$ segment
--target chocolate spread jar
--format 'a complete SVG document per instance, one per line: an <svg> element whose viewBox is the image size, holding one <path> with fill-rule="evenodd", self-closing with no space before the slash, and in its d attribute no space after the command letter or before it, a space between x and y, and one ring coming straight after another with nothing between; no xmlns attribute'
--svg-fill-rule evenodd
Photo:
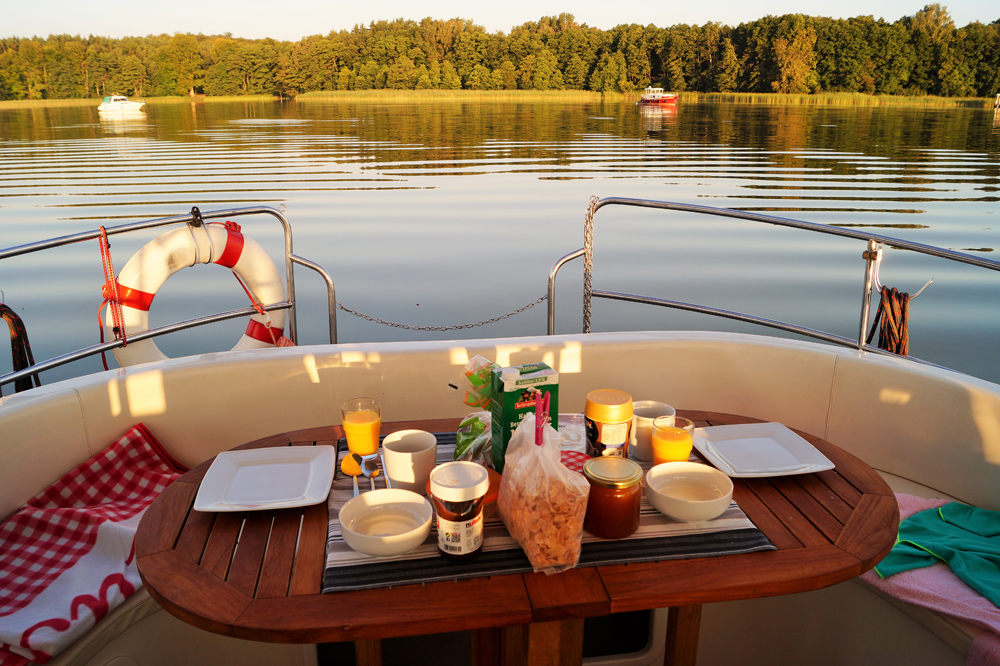
<svg viewBox="0 0 1000 666"><path fill-rule="evenodd" d="M480 555L483 543L483 507L485 496L489 488L489 476L486 468L476 463L465 461L444 463L432 470L429 482L432 500L437 518L438 547L444 557L454 559L467 559Z"/></svg>

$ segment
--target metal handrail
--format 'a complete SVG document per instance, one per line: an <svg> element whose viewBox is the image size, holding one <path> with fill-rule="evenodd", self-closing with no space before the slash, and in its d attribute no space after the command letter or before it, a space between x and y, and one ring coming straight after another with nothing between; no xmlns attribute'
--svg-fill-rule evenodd
<svg viewBox="0 0 1000 666"><path fill-rule="evenodd" d="M592 205L586 222L590 225L598 209L610 205L620 205L712 215L765 223L866 241L868 249L861 255L866 262L859 332L857 340L789 323L722 309L638 295L596 290L592 291L593 297L641 303L708 314L787 331L839 345L877 353L893 354L866 344L865 340L867 330L878 245L882 244L993 270L1000 271L1000 262L963 253L874 233L865 233L822 224L728 209L671 202L611 197L599 200ZM558 272L566 263L582 256L593 262L593 233L585 229L585 246L560 258L550 270L548 285L548 335L555 335L555 283ZM591 302L586 288L584 294L584 312L589 313ZM590 333L590 320L585 316L584 333Z"/></svg>
<svg viewBox="0 0 1000 666"><path fill-rule="evenodd" d="M332 278L328 272L320 265L297 255L292 254L290 257L293 262L311 269L320 274L326 283L327 287L329 328L329 336L330 344L337 344L337 325L336 312L337 308L335 292L335 286Z"/></svg>
<svg viewBox="0 0 1000 666"><path fill-rule="evenodd" d="M293 263L297 263L318 272L327 283L331 343L336 343L336 305L333 281L328 272L316 263L293 254L291 225L281 211L266 205L204 212L197 214L203 220L237 217L258 214L271 215L282 224L284 235L286 280L288 299L283 302L263 306L266 311L288 309L288 338L297 343L297 319ZM101 344L80 349L33 365L20 371L0 376L0 387L24 377L123 346L122 340L112 340ZM0 250L0 260L81 242L101 238L101 229L95 229ZM128 340L135 342L210 323L256 314L256 310L251 307L188 320L129 336ZM193 224L197 218L193 211L187 214L129 223L105 228L107 236L117 235L146 229L179 224Z"/></svg>

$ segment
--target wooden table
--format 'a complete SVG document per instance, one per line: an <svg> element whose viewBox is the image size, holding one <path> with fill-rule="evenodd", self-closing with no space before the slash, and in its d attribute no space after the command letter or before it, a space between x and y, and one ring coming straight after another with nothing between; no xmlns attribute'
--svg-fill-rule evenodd
<svg viewBox="0 0 1000 666"><path fill-rule="evenodd" d="M835 470L787 477L735 480L734 500L779 550L720 557L580 568L552 576L530 573L321 595L328 518L327 503L299 509L238 513L200 513L190 508L210 461L197 466L164 491L145 513L135 538L139 572L150 594L170 613L202 629L246 639L293 644L355 640L359 664L381 664L380 638L473 630L474 661L479 664L579 664L582 658L583 618L669 606L666 664L695 664L702 603L789 594L817 589L853 578L874 566L892 548L900 521L894 494L876 472L854 456L814 436L799 432L837 465ZM339 425L274 435L237 448L334 444L342 436ZM679 411L700 426L758 422L750 418L717 413ZM440 433L455 429L458 419L383 424L383 434L412 427Z"/></svg>

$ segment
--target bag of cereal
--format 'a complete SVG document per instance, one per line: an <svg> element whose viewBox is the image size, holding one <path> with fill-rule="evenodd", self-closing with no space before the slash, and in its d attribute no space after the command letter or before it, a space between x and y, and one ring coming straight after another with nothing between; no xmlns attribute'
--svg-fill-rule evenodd
<svg viewBox="0 0 1000 666"><path fill-rule="evenodd" d="M585 477L566 468L560 461L560 434L549 425L545 425L543 445L537 447L534 442L535 414L527 414L514 433L507 448L497 507L507 530L524 550L535 571L553 574L575 567L579 561L583 528L590 486Z"/></svg>

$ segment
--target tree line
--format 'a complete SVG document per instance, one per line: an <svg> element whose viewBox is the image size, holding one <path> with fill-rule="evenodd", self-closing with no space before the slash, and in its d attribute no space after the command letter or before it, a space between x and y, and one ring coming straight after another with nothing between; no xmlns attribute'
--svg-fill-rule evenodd
<svg viewBox="0 0 1000 666"><path fill-rule="evenodd" d="M387 89L555 90L582 89L604 92L632 92L654 84L673 91L785 93L850 92L895 95L990 96L1000 92L1000 19L989 24L974 22L957 29L945 6L930 4L914 14L890 23L870 16L836 19L795 14L768 16L732 27L717 22L662 28L633 24L602 30L577 23L571 13L542 19L494 34L468 20L379 21L294 42L185 34L122 38L68 36L0 39L0 100L83 98L114 94L142 96L269 94L291 96L312 91Z"/></svg>

